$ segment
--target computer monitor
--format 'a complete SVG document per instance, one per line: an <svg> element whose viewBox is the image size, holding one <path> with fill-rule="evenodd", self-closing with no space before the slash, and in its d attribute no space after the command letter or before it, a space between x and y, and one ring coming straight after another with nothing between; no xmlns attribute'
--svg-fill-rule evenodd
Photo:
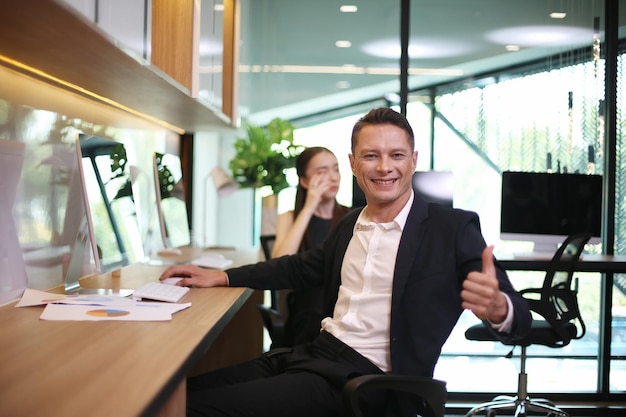
<svg viewBox="0 0 626 417"><path fill-rule="evenodd" d="M125 149L122 144L108 139L89 136L80 134L76 141L76 152L77 176L82 192L83 213L77 220L80 224L72 250L65 278L65 292L70 293L86 293L128 295L133 291L118 288L106 289L81 288L79 279L86 274L93 272L104 273L120 268L129 264L143 260L143 247L138 225ZM90 271L92 261L94 271Z"/></svg>
<svg viewBox="0 0 626 417"><path fill-rule="evenodd" d="M71 209L75 216L73 220L78 224L74 240L71 246L70 257L64 277L64 288L66 293L83 293L88 291L80 286L80 278L89 274L100 272L100 257L96 240L88 197L87 184L83 170L82 155L78 136L75 142L76 157L71 171L70 186L74 198L68 200ZM77 205L77 196L81 198Z"/></svg>
<svg viewBox="0 0 626 417"><path fill-rule="evenodd" d="M449 207L453 207L454 181L453 173L449 171L416 171L413 175L413 190L426 201L440 204Z"/></svg>
<svg viewBox="0 0 626 417"><path fill-rule="evenodd" d="M18 237L17 230L13 214L13 209L21 175L25 149L25 143L7 140L0 140L0 196L0 249L0 304L18 298L26 288L27 282L26 270Z"/></svg>
<svg viewBox="0 0 626 417"><path fill-rule="evenodd" d="M449 171L416 171L413 175L412 181L414 192L426 201L441 204L449 207L453 207L454 180L453 173ZM365 195L359 186L354 176L353 179L353 196L352 207L359 207L366 205Z"/></svg>
<svg viewBox="0 0 626 417"><path fill-rule="evenodd" d="M153 169L156 199L156 205L163 244L165 248L177 248L191 244L191 239L186 202L184 192L181 163L179 157L172 154L155 152L153 159Z"/></svg>
<svg viewBox="0 0 626 417"><path fill-rule="evenodd" d="M602 177L598 175L544 173L532 172L515 172L507 171L502 173L502 183L500 235L502 240L530 241L534 243L534 252L554 252L568 235L579 233L592 233L591 243L600 243L602 203Z"/></svg>

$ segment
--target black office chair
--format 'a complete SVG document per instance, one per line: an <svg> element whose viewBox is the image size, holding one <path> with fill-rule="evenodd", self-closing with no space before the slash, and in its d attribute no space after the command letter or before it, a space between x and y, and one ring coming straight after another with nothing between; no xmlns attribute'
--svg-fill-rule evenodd
<svg viewBox="0 0 626 417"><path fill-rule="evenodd" d="M273 246L276 239L276 235L261 235L260 238L261 247L266 260L271 259L272 255ZM278 300L278 296L277 291L272 290L270 293L271 296L270 301L270 306L274 309L279 310Z"/></svg>
<svg viewBox="0 0 626 417"><path fill-rule="evenodd" d="M281 305L281 301L280 297L281 293L279 290L270 290L270 305L257 304L264 325L272 342L270 348L272 349L289 346L285 330L286 317L285 307ZM276 236L274 235L260 235L261 246L266 259L271 259L271 255Z"/></svg>
<svg viewBox="0 0 626 417"><path fill-rule="evenodd" d="M447 395L446 382L430 378L395 375L363 375L350 380L344 387L342 395L350 417L364 417L364 411L360 399L366 397L371 390L382 390L389 391L397 400L392 402L396 408L389 414L394 416L417 415L423 417L444 417L445 411L445 404Z"/></svg>
<svg viewBox="0 0 626 417"><path fill-rule="evenodd" d="M585 335L585 326L580 313L577 298L577 282L573 278L575 267L585 246L591 236L587 234L576 234L568 237L558 249L552 259L544 280L542 288L529 288L521 291L522 296L528 300L531 311L541 316L541 319L534 319L528 336L505 344L512 346L521 346L520 360L521 364L518 380L518 391L516 396L499 396L490 401L472 408L465 416L469 417L483 412L488 417L494 417L500 410L513 409L516 417L525 417L528 410L545 413L550 417L569 417L568 413L558 408L547 399L530 399L527 393L527 376L525 372L526 351L527 347L534 344L557 348L566 346L574 339L579 339ZM471 327L465 332L466 339L480 341L498 341L493 331L482 323Z"/></svg>

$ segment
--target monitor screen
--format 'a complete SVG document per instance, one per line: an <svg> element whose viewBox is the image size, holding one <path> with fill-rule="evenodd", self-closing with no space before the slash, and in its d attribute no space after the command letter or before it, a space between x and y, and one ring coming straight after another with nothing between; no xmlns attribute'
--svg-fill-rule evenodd
<svg viewBox="0 0 626 417"><path fill-rule="evenodd" d="M602 203L602 177L598 175L513 172L502 173L501 221L500 230L502 240L518 240L531 241L535 243L534 251L553 252L568 235L587 232L593 235L592 243L600 243Z"/></svg>
<svg viewBox="0 0 626 417"><path fill-rule="evenodd" d="M184 192L181 163L179 157L172 154L154 152L153 167L156 201L156 205L163 244L165 248L176 248L189 245L191 240L187 209Z"/></svg>
<svg viewBox="0 0 626 417"><path fill-rule="evenodd" d="M441 204L449 207L453 207L453 202L454 182L453 173L448 171L416 171L413 175L412 181L414 191L426 201ZM353 196L352 207L360 207L366 204L365 196L358 184L355 177L353 177Z"/></svg>

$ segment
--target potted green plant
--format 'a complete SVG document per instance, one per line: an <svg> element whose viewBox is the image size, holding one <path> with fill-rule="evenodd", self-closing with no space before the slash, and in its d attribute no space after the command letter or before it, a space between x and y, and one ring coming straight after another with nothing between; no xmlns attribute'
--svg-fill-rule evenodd
<svg viewBox="0 0 626 417"><path fill-rule="evenodd" d="M272 193L276 194L290 185L287 180L285 170L295 167L295 161L298 154L302 151L303 147L294 144L293 132L295 128L290 121L276 117L265 127L248 124L246 128L246 137L237 138L234 144L236 152L229 164L234 179L239 183L241 188L259 188L267 186L271 187Z"/></svg>

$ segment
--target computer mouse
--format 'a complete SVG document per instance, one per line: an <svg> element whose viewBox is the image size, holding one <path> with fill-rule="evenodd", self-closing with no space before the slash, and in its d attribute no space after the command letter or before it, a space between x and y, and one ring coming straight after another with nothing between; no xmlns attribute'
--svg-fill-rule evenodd
<svg viewBox="0 0 626 417"><path fill-rule="evenodd" d="M162 248L164 249L160 249L157 253L158 256L178 256L182 255L182 250L177 248Z"/></svg>

